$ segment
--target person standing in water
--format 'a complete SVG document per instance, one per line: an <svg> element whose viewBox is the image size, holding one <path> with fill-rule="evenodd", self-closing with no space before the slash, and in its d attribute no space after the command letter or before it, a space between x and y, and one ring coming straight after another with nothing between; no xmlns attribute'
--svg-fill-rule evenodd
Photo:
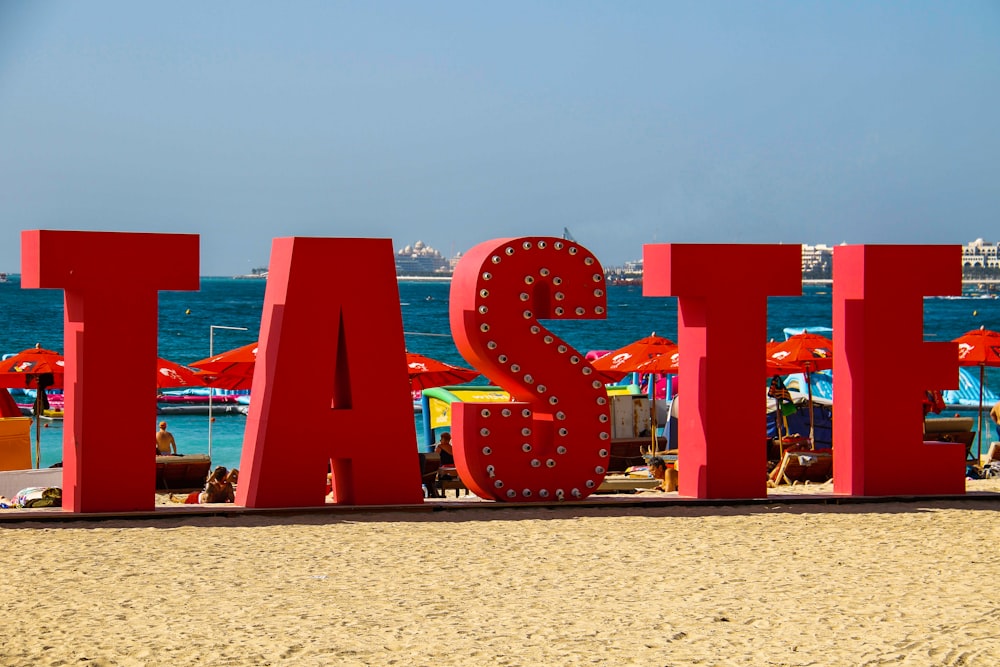
<svg viewBox="0 0 1000 667"><path fill-rule="evenodd" d="M156 447L158 455L177 455L177 446L173 435L167 429L167 422L161 421L159 424L159 429L156 433Z"/></svg>

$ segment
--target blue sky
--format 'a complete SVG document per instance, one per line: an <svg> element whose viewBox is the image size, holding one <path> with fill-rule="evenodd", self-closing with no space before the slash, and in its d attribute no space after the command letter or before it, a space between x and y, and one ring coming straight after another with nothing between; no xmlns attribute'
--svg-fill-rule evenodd
<svg viewBox="0 0 1000 667"><path fill-rule="evenodd" d="M204 275L233 275L267 263L272 238L291 235L391 237L396 248L420 239L449 255L498 236L560 235L564 227L609 266L640 257L643 243L959 243L1000 237L1000 2L978 2L627 2L394 2L85 2L0 2L0 271L19 271L19 230L40 228L199 233Z"/></svg>

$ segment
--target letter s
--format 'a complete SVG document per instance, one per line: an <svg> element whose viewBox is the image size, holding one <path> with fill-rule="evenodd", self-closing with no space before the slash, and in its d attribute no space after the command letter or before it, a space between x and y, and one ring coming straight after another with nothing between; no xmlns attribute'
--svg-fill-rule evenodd
<svg viewBox="0 0 1000 667"><path fill-rule="evenodd" d="M540 325L538 319L602 319L606 317L606 291L603 268L590 252L573 242L556 238L529 237L488 241L471 249L455 268L450 297L450 324L458 349L468 362L511 394L512 403L453 403L452 426L456 466L463 481L479 496L507 502L524 502L586 498L603 482L609 460L610 412L605 386L590 364L572 347Z"/></svg>

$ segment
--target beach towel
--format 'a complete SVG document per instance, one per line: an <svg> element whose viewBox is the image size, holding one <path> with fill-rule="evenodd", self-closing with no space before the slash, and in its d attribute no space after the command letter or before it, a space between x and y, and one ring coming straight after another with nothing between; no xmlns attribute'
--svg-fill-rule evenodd
<svg viewBox="0 0 1000 667"><path fill-rule="evenodd" d="M27 508L54 507L61 507L61 489L57 487L28 487L18 492L14 499L14 505L18 507Z"/></svg>
<svg viewBox="0 0 1000 667"><path fill-rule="evenodd" d="M980 473L980 477L983 479L1000 478L1000 461L993 461L983 466Z"/></svg>

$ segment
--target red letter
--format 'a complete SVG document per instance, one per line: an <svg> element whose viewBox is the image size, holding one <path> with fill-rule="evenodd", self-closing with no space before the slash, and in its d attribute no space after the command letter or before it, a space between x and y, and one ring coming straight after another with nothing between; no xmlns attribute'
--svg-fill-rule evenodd
<svg viewBox="0 0 1000 667"><path fill-rule="evenodd" d="M958 356L955 342L923 342L923 296L961 294L960 246L839 246L834 249L834 280L833 295L834 361L834 491L839 494L871 496L905 494L909 495L962 494L965 490L965 448L963 444L927 443L922 442L922 401L925 390L958 387Z"/></svg>
<svg viewBox="0 0 1000 667"><path fill-rule="evenodd" d="M766 423L762 408L765 395L766 363L767 296L772 295L792 296L801 294L801 247L796 245L696 245L666 244L644 246L644 296L678 296L679 392L679 493L683 496L702 498L746 498L766 496Z"/></svg>
<svg viewBox="0 0 1000 667"><path fill-rule="evenodd" d="M452 426L456 465L463 480L480 497L513 502L526 502L585 498L602 483L609 460L610 420L606 389L586 360L576 350L538 324L539 318L572 319L605 318L606 300L603 268L592 254L576 244L559 238L498 239L477 245L462 258L453 277L450 301L450 320L457 347L469 363L509 391L514 402L505 404L452 404Z"/></svg>
<svg viewBox="0 0 1000 667"><path fill-rule="evenodd" d="M273 242L250 409L241 462L241 479L236 502L251 507L323 506L328 463L333 460L334 494L337 504L389 504L422 502L419 466L392 245L389 239L279 238Z"/></svg>
<svg viewBox="0 0 1000 667"><path fill-rule="evenodd" d="M63 443L63 506L74 512L128 511L152 510L155 502L155 463L152 434L156 417L157 306L158 290L198 290L198 235L120 233L35 230L22 232L22 286L30 288L60 288L65 290L65 413Z"/></svg>

